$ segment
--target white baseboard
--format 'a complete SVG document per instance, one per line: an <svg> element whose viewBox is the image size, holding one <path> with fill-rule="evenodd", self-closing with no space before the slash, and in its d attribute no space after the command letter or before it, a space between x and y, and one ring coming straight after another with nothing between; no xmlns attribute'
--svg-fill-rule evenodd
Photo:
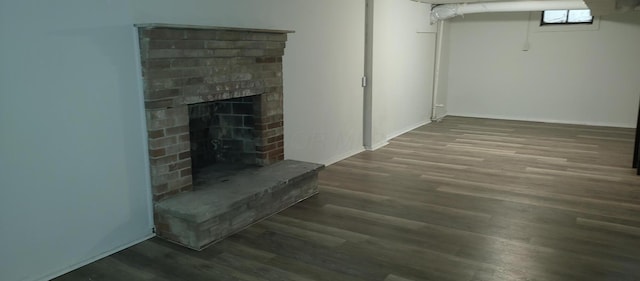
<svg viewBox="0 0 640 281"><path fill-rule="evenodd" d="M387 141L389 140L417 128L431 123L431 120L424 120L406 127L396 131L388 135L385 141L379 142L375 144L370 147L364 147L361 149L356 149L333 157L323 162L327 166L347 158L364 151L374 151L385 146L390 143Z"/></svg>
<svg viewBox="0 0 640 281"><path fill-rule="evenodd" d="M385 140L385 141L380 142L369 147L365 146L365 149L368 151L374 151L385 146L389 144L389 142Z"/></svg>
<svg viewBox="0 0 640 281"><path fill-rule="evenodd" d="M431 120L423 120L421 121L416 123L405 127L401 129L391 133L387 135L387 140L390 140L396 137L413 130L420 127L431 123Z"/></svg>
<svg viewBox="0 0 640 281"><path fill-rule="evenodd" d="M349 151L330 158L327 160L322 162L326 166L328 166L335 163L347 158L348 158L354 155L362 152L365 151L364 147L362 148L360 148Z"/></svg>
<svg viewBox="0 0 640 281"><path fill-rule="evenodd" d="M121 246L114 249L98 255L81 262L68 267L64 269L58 271L54 273L51 273L32 280L34 281L47 281L65 274L79 268L101 259L130 247L147 240L156 236L152 233L149 235Z"/></svg>
<svg viewBox="0 0 640 281"><path fill-rule="evenodd" d="M497 115L487 114L477 114L455 113L450 113L446 116L472 117L470 118L482 118L504 120L522 121L537 122L549 123L562 124L579 125L596 126L613 127L628 128L635 128L635 124L627 124L611 122L592 122L565 120L561 120L541 118L532 118L518 117Z"/></svg>
<svg viewBox="0 0 640 281"><path fill-rule="evenodd" d="M387 135L386 140L373 145L370 147L366 147L364 148L368 151L374 151L385 146L389 144L389 140L420 127L431 123L431 121L429 120L423 120L419 122L405 127L401 129L391 133Z"/></svg>

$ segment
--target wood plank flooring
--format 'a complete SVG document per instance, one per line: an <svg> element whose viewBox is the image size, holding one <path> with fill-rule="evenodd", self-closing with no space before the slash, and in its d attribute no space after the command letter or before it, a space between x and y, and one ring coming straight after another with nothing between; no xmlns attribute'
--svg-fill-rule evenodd
<svg viewBox="0 0 640 281"><path fill-rule="evenodd" d="M390 281L445 280L485 281L490 280L640 280L640 179L631 168L634 133L632 129L581 126L452 117L447 117L442 122L427 125L393 139L389 145L374 152L364 152L327 167L320 175L321 193L239 233L201 252L191 251L157 239L152 239L57 278L58 281L95 280L379 280Z"/></svg>

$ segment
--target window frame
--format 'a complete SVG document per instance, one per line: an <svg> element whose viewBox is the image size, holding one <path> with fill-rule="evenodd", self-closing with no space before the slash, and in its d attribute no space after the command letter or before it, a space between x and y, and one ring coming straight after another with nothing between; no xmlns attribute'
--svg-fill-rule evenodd
<svg viewBox="0 0 640 281"><path fill-rule="evenodd" d="M600 21L600 17L594 15L592 24L550 24L540 25L542 18L542 12L538 11L539 12L530 12L530 17L529 24L531 32L559 32L582 31L595 31L599 30Z"/></svg>
<svg viewBox="0 0 640 281"><path fill-rule="evenodd" d="M592 25L594 22L596 17L592 15L591 16L591 20L589 21L573 22L569 22L570 12L572 9L566 9L567 10L548 10L551 11L567 11L566 20L566 22L554 23L548 23L544 21L544 14L547 10L542 11L540 17L540 26L557 25ZM573 9L574 10L589 10L587 9Z"/></svg>

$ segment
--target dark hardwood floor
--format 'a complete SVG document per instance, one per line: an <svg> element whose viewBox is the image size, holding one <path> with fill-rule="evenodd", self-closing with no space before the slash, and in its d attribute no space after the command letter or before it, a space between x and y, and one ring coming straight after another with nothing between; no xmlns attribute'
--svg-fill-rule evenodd
<svg viewBox="0 0 640 281"><path fill-rule="evenodd" d="M631 168L634 130L628 129L447 117L441 122L428 125L393 139L389 145L374 152L364 152L327 167L320 175L321 193L239 233L201 252L188 250L159 239L152 239L62 276L57 281L94 280L382 280L391 281L422 280L640 280L640 179Z"/></svg>

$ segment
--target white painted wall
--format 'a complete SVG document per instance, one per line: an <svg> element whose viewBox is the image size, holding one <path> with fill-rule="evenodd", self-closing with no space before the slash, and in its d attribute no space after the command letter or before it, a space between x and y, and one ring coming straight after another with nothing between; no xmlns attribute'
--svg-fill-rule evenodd
<svg viewBox="0 0 640 281"><path fill-rule="evenodd" d="M362 89L360 85L364 56L364 0L343 1L339 0L312 1L288 0L187 0L181 1L153 0L63 0L52 2L25 0L0 1L0 125L0 185L3 191L0 201L0 280L34 280L57 274L149 236L152 227L141 93L137 67L133 23L152 22L283 29L296 30L290 36L284 58L286 157L328 164L362 150Z"/></svg>
<svg viewBox="0 0 640 281"><path fill-rule="evenodd" d="M429 122L430 118L433 81L433 69L435 46L435 26L429 25L429 5L410 1L384 0L375 0L374 13L373 82L373 148L382 146L391 138Z"/></svg>
<svg viewBox="0 0 640 281"><path fill-rule="evenodd" d="M228 0L224 1L196 0L175 1L171 0L138 0L131 2L136 22L151 22L295 30L294 34L289 35L283 63L285 127L285 158L329 164L363 150L363 92L360 82L364 69L364 0L347 1L339 0L307 1L293 0Z"/></svg>
<svg viewBox="0 0 640 281"><path fill-rule="evenodd" d="M55 1L7 0L0 2L0 186L0 280L11 281L45 279L103 254L151 235L150 196L143 137L144 127L131 20L125 0L98 1L68 0Z"/></svg>
<svg viewBox="0 0 640 281"><path fill-rule="evenodd" d="M529 22L529 13L501 13L466 15L451 22L450 65L448 80L448 110L450 115L455 115L584 124L635 127L640 89L640 57L637 52L640 41L640 13L633 13L602 17L598 31L537 32L534 28L530 35L530 51L522 51Z"/></svg>
<svg viewBox="0 0 640 281"><path fill-rule="evenodd" d="M133 0L61 0L54 3L29 0L11 0L0 2L0 144L0 182L3 192L0 202L0 280L39 280L61 273L149 236L152 227L143 111L133 23L168 23L296 30L289 38L284 59L285 129L286 158L329 164L362 150L363 106L363 91L360 84L364 62L364 0L303 0ZM435 31L427 23L426 6L409 1L380 0L376 79L379 84L375 121L380 122L380 134L384 140L429 120Z"/></svg>

